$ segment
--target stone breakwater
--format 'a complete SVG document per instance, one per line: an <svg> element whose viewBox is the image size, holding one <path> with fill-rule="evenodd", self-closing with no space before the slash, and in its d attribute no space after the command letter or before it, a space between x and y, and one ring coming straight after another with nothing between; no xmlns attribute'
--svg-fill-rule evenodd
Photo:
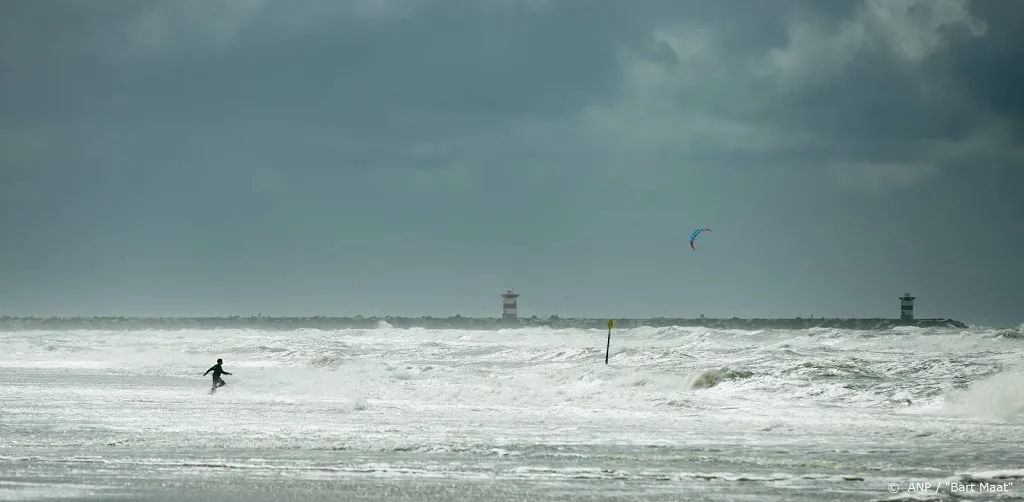
<svg viewBox="0 0 1024 502"><path fill-rule="evenodd" d="M0 317L0 331L53 330L174 330L197 329L245 329L282 331L305 329L352 329L403 328L489 330L535 327L593 329L606 329L608 319L550 318L531 317L509 320L493 318L470 318L457 315L449 318L419 317L414 318L385 316L379 317L274 317L260 316L135 318L131 317ZM709 318L651 318L647 319L614 319L616 328L624 329L642 327L705 327L711 329L735 329L744 330L829 328L855 330L883 330L901 326L944 328L968 328L964 323L951 319L920 319L909 321L881 318L868 319L830 318L713 319Z"/></svg>

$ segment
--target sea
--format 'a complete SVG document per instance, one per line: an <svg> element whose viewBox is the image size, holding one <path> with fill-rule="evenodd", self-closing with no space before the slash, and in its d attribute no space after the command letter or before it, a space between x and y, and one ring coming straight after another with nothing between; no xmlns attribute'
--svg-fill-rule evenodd
<svg viewBox="0 0 1024 502"><path fill-rule="evenodd" d="M372 330L162 330L0 331L0 500L33 501L550 501L911 501L1024 500L1024 329L773 330L749 331L677 327L613 329L609 342L607 330L558 329L458 330L396 329L384 323ZM202 374L222 357L226 385L211 393L211 376Z"/></svg>

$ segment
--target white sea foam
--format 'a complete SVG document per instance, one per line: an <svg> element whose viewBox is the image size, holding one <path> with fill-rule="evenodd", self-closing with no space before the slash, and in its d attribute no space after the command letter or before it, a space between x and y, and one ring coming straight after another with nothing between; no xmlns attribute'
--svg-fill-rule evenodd
<svg viewBox="0 0 1024 502"><path fill-rule="evenodd" d="M824 480L858 479L875 487L851 490L857 497L883 490L885 475L951 477L1022 466L1019 438L1024 436L1024 339L999 330L941 330L906 328L884 332L815 329L798 331L719 331L697 328L642 328L613 331L610 364L604 365L606 331L537 329L482 331L398 329L383 325L369 330L264 332L247 330L189 331L41 331L0 333L1 467L32 463L46 479L81 457L106 462L104 469L183 473L200 460L182 457L182 450L221 448L250 452L223 459L253 480L274 471L311 479L371 472L422 480L433 476L549 482L570 479L628 479L651 485L637 494L659 493L658 483L739 480L778 491L779 500L797 500L799 489ZM211 395L203 371L223 357L228 386ZM314 452L332 452L386 457L327 461ZM90 487L97 479L78 477L69 481ZM7 481L29 482L28 474Z"/></svg>

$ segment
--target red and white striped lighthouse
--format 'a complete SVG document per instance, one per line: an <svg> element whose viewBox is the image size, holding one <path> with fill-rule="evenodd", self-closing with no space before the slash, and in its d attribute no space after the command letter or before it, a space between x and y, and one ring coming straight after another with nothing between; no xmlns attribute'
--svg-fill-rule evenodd
<svg viewBox="0 0 1024 502"><path fill-rule="evenodd" d="M502 319L517 319L517 299L519 294L514 292L512 289L508 289L501 296L503 299L503 308Z"/></svg>

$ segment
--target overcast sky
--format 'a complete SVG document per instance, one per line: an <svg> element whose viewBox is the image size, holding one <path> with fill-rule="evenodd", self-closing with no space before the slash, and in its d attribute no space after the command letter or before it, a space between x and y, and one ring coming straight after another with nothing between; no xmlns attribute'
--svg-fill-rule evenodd
<svg viewBox="0 0 1024 502"><path fill-rule="evenodd" d="M979 324L1014 325L1024 321L1024 150L1021 52L1024 3L1002 0L728 0L338 0L268 1L214 0L123 1L5 0L0 12L0 313L48 315L372 314L497 316L505 287L519 290L521 314L606 317L688 316L898 316L899 294L914 292L921 317L952 317ZM696 227L710 227L691 251L686 239Z"/></svg>

